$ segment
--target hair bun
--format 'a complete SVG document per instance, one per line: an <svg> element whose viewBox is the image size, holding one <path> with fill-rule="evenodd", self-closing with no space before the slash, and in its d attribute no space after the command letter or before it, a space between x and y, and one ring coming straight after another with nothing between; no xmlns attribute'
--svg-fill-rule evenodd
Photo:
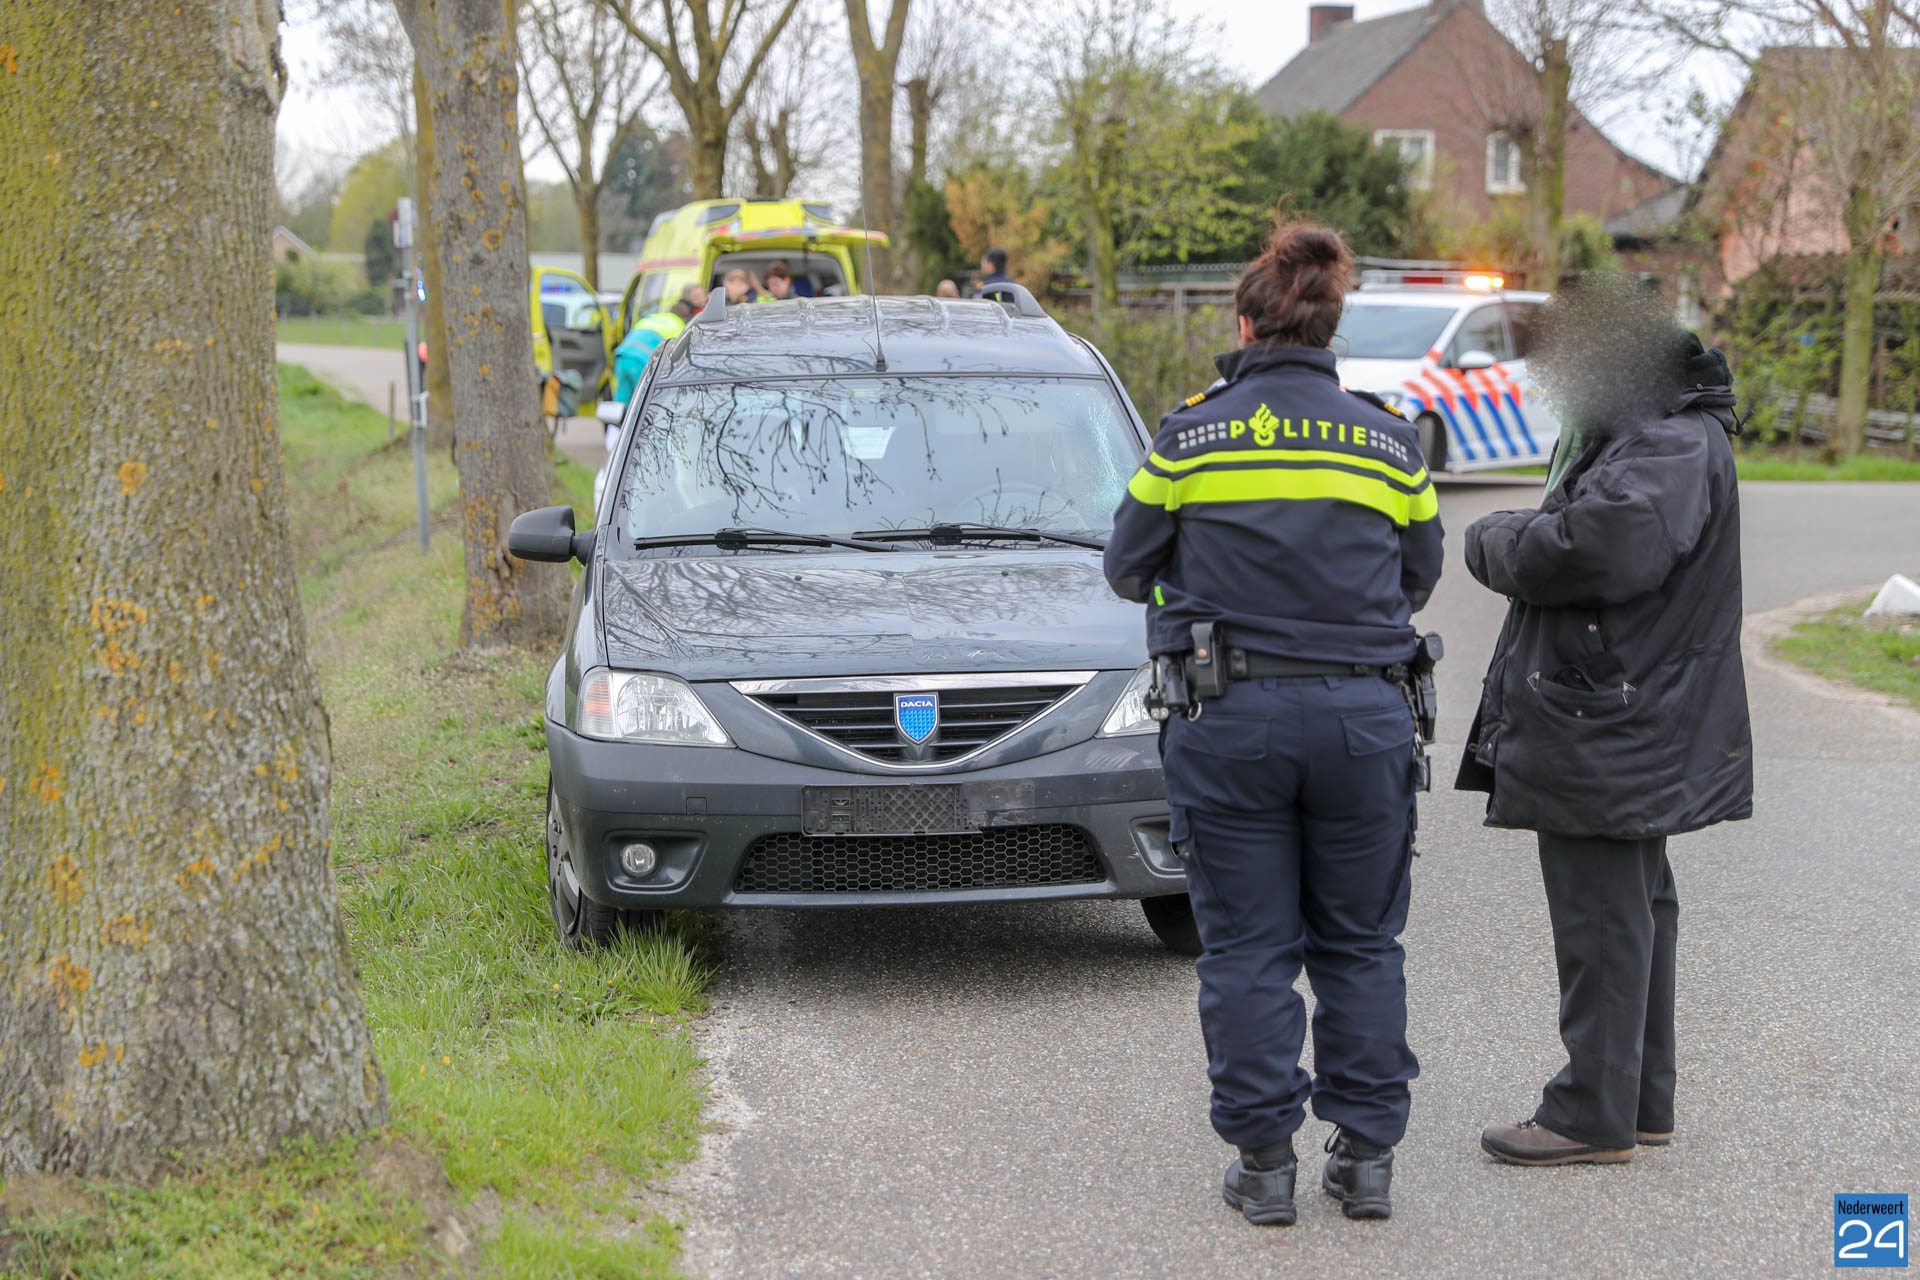
<svg viewBox="0 0 1920 1280"><path fill-rule="evenodd" d="M1345 245L1336 233L1320 227L1305 227L1297 230L1293 238L1303 265L1332 266L1340 262L1347 252Z"/></svg>
<svg viewBox="0 0 1920 1280"><path fill-rule="evenodd" d="M1324 226L1294 222L1279 213L1269 243L1236 288L1236 313L1253 321L1254 341L1323 347L1332 339L1348 291L1352 288L1353 256L1338 232Z"/></svg>

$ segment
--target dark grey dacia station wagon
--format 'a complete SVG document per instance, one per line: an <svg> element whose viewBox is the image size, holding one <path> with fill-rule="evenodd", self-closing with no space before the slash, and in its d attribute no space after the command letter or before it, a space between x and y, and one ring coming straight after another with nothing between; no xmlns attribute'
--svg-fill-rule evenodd
<svg viewBox="0 0 1920 1280"><path fill-rule="evenodd" d="M922 904L1081 897L1142 898L1155 932L1178 951L1198 951L1180 863L1171 850L1154 724L1145 713L1146 659L1141 611L1109 593L1098 554L1113 512L1151 439L1106 361L1020 292L1015 303L860 297L726 307L723 294L655 358L627 408L593 531L576 534L570 507L543 508L515 520L509 547L523 559L581 560L567 643L546 687L548 892L557 929L569 945L593 943L666 907Z"/></svg>

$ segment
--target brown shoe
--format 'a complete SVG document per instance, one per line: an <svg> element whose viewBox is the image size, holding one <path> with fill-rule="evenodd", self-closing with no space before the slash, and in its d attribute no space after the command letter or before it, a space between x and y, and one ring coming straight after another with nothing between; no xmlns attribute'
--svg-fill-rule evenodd
<svg viewBox="0 0 1920 1280"><path fill-rule="evenodd" d="M1664 1132L1636 1131L1636 1141L1638 1145L1651 1146L1665 1146L1672 1142L1674 1135L1672 1130Z"/></svg>
<svg viewBox="0 0 1920 1280"><path fill-rule="evenodd" d="M1532 1166L1546 1166L1582 1163L1623 1164L1633 1158L1634 1148L1612 1149L1593 1146L1561 1136L1530 1119L1514 1125L1496 1125L1483 1130L1480 1144L1487 1153L1504 1162Z"/></svg>

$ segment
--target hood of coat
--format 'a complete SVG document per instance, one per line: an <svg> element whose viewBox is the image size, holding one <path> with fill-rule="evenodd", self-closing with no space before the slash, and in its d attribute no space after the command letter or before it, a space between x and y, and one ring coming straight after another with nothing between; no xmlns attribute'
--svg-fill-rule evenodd
<svg viewBox="0 0 1920 1280"><path fill-rule="evenodd" d="M1674 415L1696 410L1701 411L1716 421L1730 435L1739 435L1739 423L1735 411L1736 397L1731 385L1695 386L1682 393L1673 411Z"/></svg>

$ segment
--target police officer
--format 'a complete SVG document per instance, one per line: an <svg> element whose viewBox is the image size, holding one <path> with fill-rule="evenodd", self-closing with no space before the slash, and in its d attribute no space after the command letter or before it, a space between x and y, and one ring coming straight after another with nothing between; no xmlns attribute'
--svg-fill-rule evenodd
<svg viewBox="0 0 1920 1280"><path fill-rule="evenodd" d="M1241 1152L1227 1168L1223 1198L1255 1224L1294 1223L1295 1134L1307 1104L1334 1126L1322 1182L1350 1218L1387 1218L1393 1149L1404 1133L1417 1062L1407 1043L1401 930L1408 914L1416 776L1424 767L1403 679L1420 644L1409 617L1425 603L1440 574L1442 529L1413 428L1374 398L1340 388L1330 347L1352 279L1352 255L1333 230L1283 224L1235 291L1241 349L1217 358L1222 381L1164 417L1150 457L1130 482L1105 553L1105 573L1118 595L1147 604L1148 639L1167 702L1189 704L1164 722L1162 748L1174 846L1181 854L1204 952L1198 962L1215 1131ZM1316 994L1314 1077L1301 1070L1304 1003L1292 987L1303 962Z"/></svg>

